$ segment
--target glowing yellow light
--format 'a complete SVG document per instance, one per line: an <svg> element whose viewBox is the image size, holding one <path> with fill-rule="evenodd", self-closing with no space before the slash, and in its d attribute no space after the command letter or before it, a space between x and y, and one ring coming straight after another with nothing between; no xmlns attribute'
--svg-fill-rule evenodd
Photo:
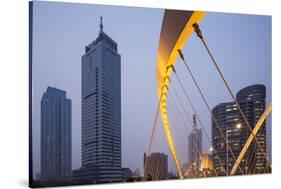
<svg viewBox="0 0 281 189"><path fill-rule="evenodd" d="M169 122L167 111L166 106L167 108L167 101L166 103L167 98L168 86L170 76L173 71L173 66L178 55L177 50L183 48L187 40L191 34L193 30L192 24L197 23L205 16L205 12L194 11L190 17L186 22L183 29L182 29L180 34L174 42L172 46L168 47L167 44L167 39L162 36L162 30L161 33L158 52L157 73L157 88L158 94L161 104L160 109L166 136L173 158L175 162L179 177L183 180L181 169L178 160L174 144L173 143L173 139L170 131ZM171 47L173 49L167 49Z"/></svg>

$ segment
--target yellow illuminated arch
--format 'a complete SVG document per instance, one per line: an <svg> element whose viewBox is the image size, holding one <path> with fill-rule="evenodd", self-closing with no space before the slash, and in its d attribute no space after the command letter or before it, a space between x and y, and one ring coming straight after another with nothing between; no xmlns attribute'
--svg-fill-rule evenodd
<svg viewBox="0 0 281 189"><path fill-rule="evenodd" d="M170 149L172 155L175 162L178 174L180 179L183 178L181 170L175 148L169 124L169 120L167 110L167 99L168 85L170 78L171 73L173 70L173 66L178 55L177 50L183 48L186 42L190 36L193 30L192 24L200 22L204 16L206 12L192 11L166 10L165 11L162 26L159 43L157 69L157 87L158 95L160 102L160 108L161 114L166 136Z"/></svg>

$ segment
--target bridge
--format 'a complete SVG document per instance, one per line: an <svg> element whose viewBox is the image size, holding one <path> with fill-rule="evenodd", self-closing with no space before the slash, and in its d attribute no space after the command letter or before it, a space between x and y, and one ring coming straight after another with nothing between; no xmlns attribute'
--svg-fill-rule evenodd
<svg viewBox="0 0 281 189"><path fill-rule="evenodd" d="M191 169L191 174L182 171L182 164L179 160L179 154L176 149L175 140L176 137L172 135L171 128L170 113L172 110L172 104L177 114L186 127L192 127L191 116L185 110L185 106L190 107L197 118L199 123L199 128L202 129L204 138L210 147L212 154L218 161L221 166L220 170L213 169L213 176L226 176L240 174L255 174L268 172L271 168L271 163L266 152L264 151L262 142L257 137L259 131L265 126L264 122L270 114L272 110L271 102L265 109L258 119L254 126L248 119L240 104L235 97L231 87L225 77L223 71L220 67L207 43L208 39L205 40L204 33L209 31L202 31L200 27L200 23L204 18L208 16L206 12L192 11L165 10L160 36L158 53L157 68L157 85L158 101L150 138L147 154L150 154L158 118L162 119L162 124L172 157L176 167L178 178L182 179L190 177L190 175L194 175L194 177L205 177L209 175L199 173L197 169ZM227 134L223 131L223 127L217 119L212 110L198 80L194 74L189 64L188 59L181 50L187 43L193 32L195 32L196 36L202 45L210 59L209 63L215 68L217 75L221 80L227 92L231 98L241 118L240 123L236 125L237 130L243 127L249 134L245 143L237 154L234 146L230 145ZM230 166L225 164L218 152L216 147L214 147L207 131L207 127L203 123L196 107L192 100L188 86L183 81L182 77L189 77L193 83L208 112L211 116L214 126L217 130L219 136L223 141L222 145L226 145L228 156L235 162ZM243 164L244 161L251 161L251 145L255 145L255 149L257 149L262 156L262 164L267 166L263 169L257 169L256 165L247 166L246 170ZM175 68L175 64L183 64L186 71L184 76L179 74ZM179 96L174 83L177 83L185 99ZM144 172L146 172L147 166L145 163ZM184 116L180 116L180 109ZM195 148L194 153L200 150ZM187 118L188 123L184 122ZM175 98L172 98L171 93Z"/></svg>

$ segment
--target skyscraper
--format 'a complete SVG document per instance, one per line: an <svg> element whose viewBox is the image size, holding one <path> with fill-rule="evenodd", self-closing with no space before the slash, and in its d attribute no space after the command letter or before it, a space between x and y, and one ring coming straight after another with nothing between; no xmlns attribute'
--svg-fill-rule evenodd
<svg viewBox="0 0 281 189"><path fill-rule="evenodd" d="M46 92L43 95L41 101L41 175L40 177L42 181L68 181L71 177L71 136L71 100L66 98L66 92L62 90L52 87L48 87Z"/></svg>
<svg viewBox="0 0 281 189"><path fill-rule="evenodd" d="M145 152L144 157L144 178L147 180L162 180L167 179L168 173L168 157L166 154L162 153L151 153L151 154L147 156Z"/></svg>
<svg viewBox="0 0 281 189"><path fill-rule="evenodd" d="M241 114L238 108L234 102L229 102L227 103L222 103L214 107L212 111L224 136L228 142L228 146L226 144L217 127L214 119L212 119L212 143L223 165L223 168L218 158L214 153L213 158L214 168L220 175L225 175L223 169L226 170L228 176L235 162L234 156L237 159L243 147L251 133L251 132ZM237 93L236 98L244 114L250 125L251 129L253 129L263 113L265 109L266 90L264 85L252 85L241 90ZM267 168L263 153L266 153L266 127L264 122L256 137L260 144L261 148L259 148L255 140L253 141L240 165L240 169L238 169L237 174L251 174L261 172L263 173L268 171Z"/></svg>
<svg viewBox="0 0 281 189"><path fill-rule="evenodd" d="M102 19L101 17L100 30L97 39L85 47L85 53L82 57L82 169L85 170L82 177L86 179L92 180L92 182L112 182L121 181L121 73L120 69L121 59L117 49L117 43L111 39L108 35L104 33Z"/></svg>
<svg viewBox="0 0 281 189"><path fill-rule="evenodd" d="M202 129L198 129L197 126L196 115L193 115L193 127L191 132L189 136L188 137L188 160L189 168L198 169L200 168L200 164L201 160L200 160L202 153Z"/></svg>

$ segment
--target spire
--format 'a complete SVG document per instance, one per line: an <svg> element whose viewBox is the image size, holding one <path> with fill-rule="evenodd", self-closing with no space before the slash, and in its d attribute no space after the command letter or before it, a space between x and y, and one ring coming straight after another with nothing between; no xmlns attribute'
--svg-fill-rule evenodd
<svg viewBox="0 0 281 189"><path fill-rule="evenodd" d="M195 115L194 113L193 118L193 128L196 129L197 127L197 126L196 113Z"/></svg>
<svg viewBox="0 0 281 189"><path fill-rule="evenodd" d="M100 34L103 33L103 17L100 17Z"/></svg>

